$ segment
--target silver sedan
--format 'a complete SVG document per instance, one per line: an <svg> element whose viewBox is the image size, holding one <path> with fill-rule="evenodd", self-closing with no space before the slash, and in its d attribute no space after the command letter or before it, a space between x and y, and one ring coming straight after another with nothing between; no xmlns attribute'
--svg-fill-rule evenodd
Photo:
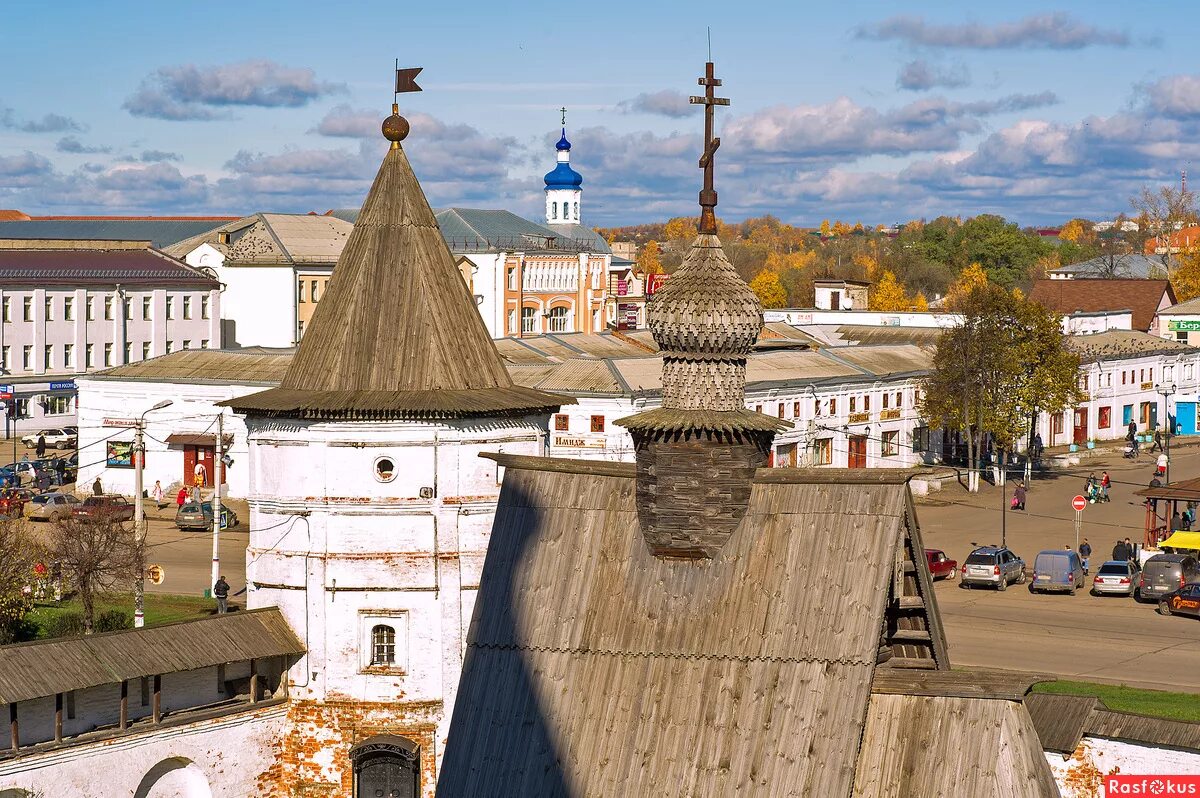
<svg viewBox="0 0 1200 798"><path fill-rule="evenodd" d="M1097 596L1102 594L1132 596L1136 592L1139 579L1139 572L1135 563L1127 561L1110 561L1103 563L1093 579L1092 594Z"/></svg>

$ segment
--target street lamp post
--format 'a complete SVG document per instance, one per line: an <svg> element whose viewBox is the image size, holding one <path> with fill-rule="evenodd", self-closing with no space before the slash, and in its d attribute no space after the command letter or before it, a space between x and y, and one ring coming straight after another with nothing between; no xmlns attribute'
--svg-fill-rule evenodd
<svg viewBox="0 0 1200 798"><path fill-rule="evenodd" d="M144 515L143 478L145 446L144 441L145 416L150 412L164 408L173 404L172 400L162 400L142 413L137 420L135 427L135 439L132 454L135 467L135 535L137 539L139 555L139 569L135 584L135 601L134 624L135 628L144 627L145 538L146 540L146 528Z"/></svg>
<svg viewBox="0 0 1200 798"><path fill-rule="evenodd" d="M1165 454L1167 461L1164 477L1166 485L1170 485L1170 442L1173 432L1169 407L1169 397L1176 392L1176 386L1173 382L1167 385L1159 385L1155 390L1164 397L1164 414L1165 436L1166 441L1165 450Z"/></svg>

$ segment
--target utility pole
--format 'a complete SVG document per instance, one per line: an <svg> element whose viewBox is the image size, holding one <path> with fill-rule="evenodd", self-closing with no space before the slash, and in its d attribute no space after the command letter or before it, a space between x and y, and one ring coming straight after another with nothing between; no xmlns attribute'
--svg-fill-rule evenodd
<svg viewBox="0 0 1200 798"><path fill-rule="evenodd" d="M144 424L144 414L136 420L134 443L131 455L134 460L135 470L135 534L139 551L139 567L135 587L135 600L134 623L135 628L142 628L144 624L145 553L146 528L144 514L143 483L144 453Z"/></svg>
<svg viewBox="0 0 1200 798"><path fill-rule="evenodd" d="M144 514L143 481L143 472L145 460L144 427L146 414L152 411L164 408L173 404L173 400L163 400L142 413L137 419L134 428L135 439L131 455L135 468L135 513L134 517L135 531L139 553L139 564L138 573L135 583L135 601L134 624L135 628L142 628L144 623L145 555L146 527Z"/></svg>
<svg viewBox="0 0 1200 798"><path fill-rule="evenodd" d="M219 545L222 513L221 508L221 489L224 475L223 420L223 412L217 418L216 455L214 466L214 490L212 502L213 516L213 531L212 566L210 581L210 586L215 585L220 576L220 564Z"/></svg>

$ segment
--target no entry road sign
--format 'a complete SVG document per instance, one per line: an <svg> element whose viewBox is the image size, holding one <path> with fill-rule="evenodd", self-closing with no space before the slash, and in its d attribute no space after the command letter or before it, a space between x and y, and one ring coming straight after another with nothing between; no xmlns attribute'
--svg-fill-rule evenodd
<svg viewBox="0 0 1200 798"><path fill-rule="evenodd" d="M1083 511L1088 503L1083 495L1077 495L1072 498L1071 505L1075 511Z"/></svg>

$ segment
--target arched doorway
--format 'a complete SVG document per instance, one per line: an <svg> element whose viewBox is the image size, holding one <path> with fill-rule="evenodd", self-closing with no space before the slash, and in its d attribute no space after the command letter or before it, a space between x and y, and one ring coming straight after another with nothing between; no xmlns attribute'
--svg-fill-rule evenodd
<svg viewBox="0 0 1200 798"><path fill-rule="evenodd" d="M391 735L379 735L362 741L350 749L350 757L354 766L355 798L417 798L420 793L420 746L405 738Z"/></svg>
<svg viewBox="0 0 1200 798"><path fill-rule="evenodd" d="M212 793L207 778L199 767L191 760L181 757L173 757L159 762L146 773L134 794L134 798L212 798Z"/></svg>

